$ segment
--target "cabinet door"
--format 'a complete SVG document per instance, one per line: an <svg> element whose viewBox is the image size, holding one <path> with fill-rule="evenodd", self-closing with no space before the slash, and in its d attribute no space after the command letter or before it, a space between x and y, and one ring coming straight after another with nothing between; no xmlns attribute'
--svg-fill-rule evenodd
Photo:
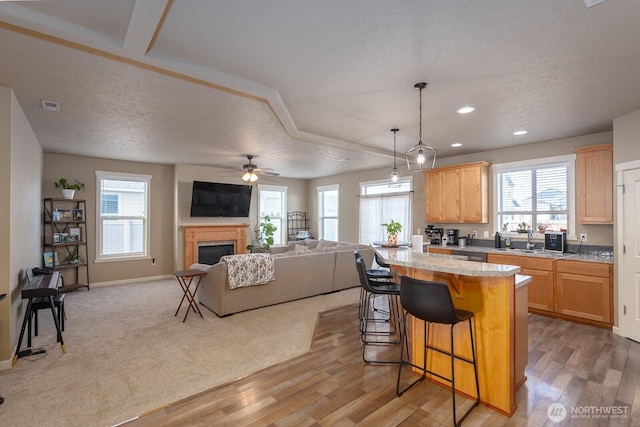
<svg viewBox="0 0 640 427"><path fill-rule="evenodd" d="M528 285L528 307L546 311L553 312L554 308L554 281L553 260L535 257L495 254L488 254L488 262L499 264L512 265L516 265L521 267L520 274L532 276L532 279Z"/></svg>
<svg viewBox="0 0 640 427"><path fill-rule="evenodd" d="M436 222L444 220L443 204L442 177L442 172L440 171L434 170L425 172L425 220L428 222Z"/></svg>
<svg viewBox="0 0 640 427"><path fill-rule="evenodd" d="M449 169L442 171L442 197L444 204L444 220L448 222L459 222L461 217L460 216L460 168L455 168L453 169Z"/></svg>
<svg viewBox="0 0 640 427"><path fill-rule="evenodd" d="M612 144L605 144L596 146L582 147L576 149L577 157L576 180L576 195L578 210L578 222L585 224L613 224L613 159Z"/></svg>
<svg viewBox="0 0 640 427"><path fill-rule="evenodd" d="M557 294L556 297L556 311L565 315L577 317L601 322L610 323L612 322L611 312L610 279L602 277L588 276L570 273L558 273L556 281Z"/></svg>
<svg viewBox="0 0 640 427"><path fill-rule="evenodd" d="M476 164L473 165L461 167L460 172L460 218L462 222L473 222L484 223L488 222L488 167Z"/></svg>
<svg viewBox="0 0 640 427"><path fill-rule="evenodd" d="M521 268L521 274L531 276L532 279L528 286L528 307L546 311L553 312L554 308L554 273L551 271L529 269Z"/></svg>

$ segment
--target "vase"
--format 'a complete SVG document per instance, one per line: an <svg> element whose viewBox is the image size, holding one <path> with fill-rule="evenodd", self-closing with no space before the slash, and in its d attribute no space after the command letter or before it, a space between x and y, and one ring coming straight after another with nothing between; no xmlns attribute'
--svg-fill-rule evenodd
<svg viewBox="0 0 640 427"><path fill-rule="evenodd" d="M397 242L398 242L397 238L397 234L388 234L388 245L391 246L397 246Z"/></svg>
<svg viewBox="0 0 640 427"><path fill-rule="evenodd" d="M73 199L75 194L75 190L71 189L61 189L63 199Z"/></svg>

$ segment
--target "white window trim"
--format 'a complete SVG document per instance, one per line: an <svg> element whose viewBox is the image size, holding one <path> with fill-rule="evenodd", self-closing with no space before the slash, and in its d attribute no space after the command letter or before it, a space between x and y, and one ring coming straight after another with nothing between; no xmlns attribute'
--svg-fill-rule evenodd
<svg viewBox="0 0 640 427"><path fill-rule="evenodd" d="M340 204L339 200L340 192L340 184L332 184L330 185L317 186L318 220L318 238L322 238L324 234L323 226L325 217L324 218L323 212L321 212L321 202L320 197L322 192L335 190L338 191L337 210L338 213L336 217L337 223L337 235L340 236ZM326 217L327 218L334 218L332 217Z"/></svg>
<svg viewBox="0 0 640 427"><path fill-rule="evenodd" d="M287 215L288 199L287 201L288 193L288 186L282 186L263 184L257 184L258 190L258 225L261 220L260 214L261 210L260 197L260 191L278 191L283 193L283 204L282 208L283 210L282 215L283 213L282 221L282 225L277 231L280 235L281 244L286 244L288 239L287 230Z"/></svg>
<svg viewBox="0 0 640 427"><path fill-rule="evenodd" d="M388 185L388 180L375 180L373 181L365 181L359 183L360 193L360 197L366 197L370 196L375 197L381 194L369 195L364 195L364 189L368 186ZM409 182L409 191L389 191L388 194L392 194L396 195L400 194L413 193L413 176L405 176L398 179L398 184L405 182Z"/></svg>
<svg viewBox="0 0 640 427"><path fill-rule="evenodd" d="M152 175L126 173L101 171L95 170L96 178L96 238L95 263L128 261L137 260L152 259L149 254L150 246L150 224L151 220L150 213L150 201L151 185ZM146 201L146 209L147 207L145 226L145 253L141 255L137 254L133 255L124 255L100 256L100 245L102 241L101 210L101 195L100 184L103 179L124 179L132 181L147 182Z"/></svg>
<svg viewBox="0 0 640 427"><path fill-rule="evenodd" d="M568 199L567 201L569 206L567 240L577 240L576 231L576 207L575 196L576 192L575 179L575 168L576 154L570 154L558 156L533 159L491 165L492 173L493 209L492 218L494 232L503 232L498 222L497 208L498 204L497 179L497 174L505 170L527 169L543 165L550 165L563 163L567 163L568 167ZM513 237L518 237L517 233L508 233Z"/></svg>

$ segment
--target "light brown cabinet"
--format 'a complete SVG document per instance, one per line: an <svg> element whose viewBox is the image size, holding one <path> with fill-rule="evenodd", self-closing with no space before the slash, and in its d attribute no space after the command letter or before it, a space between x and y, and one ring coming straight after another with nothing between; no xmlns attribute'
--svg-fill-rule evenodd
<svg viewBox="0 0 640 427"><path fill-rule="evenodd" d="M576 155L576 196L578 216L578 222L584 224L613 224L613 144L604 144L592 146L574 148Z"/></svg>
<svg viewBox="0 0 640 427"><path fill-rule="evenodd" d="M556 311L564 315L582 318L597 322L612 324L612 268L610 264L564 260L557 260L556 265L557 276L556 281Z"/></svg>
<svg viewBox="0 0 640 427"><path fill-rule="evenodd" d="M488 172L489 162L475 162L466 164L438 168L425 172L425 221L430 222L455 222L484 223L488 222Z"/></svg>
<svg viewBox="0 0 640 427"><path fill-rule="evenodd" d="M496 254L488 254L487 257L488 262L492 263L521 266L521 270L520 274L531 276L531 281L528 286L528 308L548 312L554 312L554 271L553 260L534 257L519 256Z"/></svg>

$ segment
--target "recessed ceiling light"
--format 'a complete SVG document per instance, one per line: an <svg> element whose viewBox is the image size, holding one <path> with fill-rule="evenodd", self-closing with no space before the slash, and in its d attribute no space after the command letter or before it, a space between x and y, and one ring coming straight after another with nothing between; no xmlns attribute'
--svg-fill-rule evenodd
<svg viewBox="0 0 640 427"><path fill-rule="evenodd" d="M521 130L513 132L513 135L518 136L524 135L527 134L528 131L524 130Z"/></svg>
<svg viewBox="0 0 640 427"><path fill-rule="evenodd" d="M458 148L456 147L460 147L464 144L457 142L456 143L452 143L451 146L451 147Z"/></svg>
<svg viewBox="0 0 640 427"><path fill-rule="evenodd" d="M467 114L472 112L476 109L474 107L466 106L457 110L458 113L461 114Z"/></svg>
<svg viewBox="0 0 640 427"><path fill-rule="evenodd" d="M41 102L42 102L42 106L44 110L51 111L60 112L60 104L59 102L42 99Z"/></svg>

